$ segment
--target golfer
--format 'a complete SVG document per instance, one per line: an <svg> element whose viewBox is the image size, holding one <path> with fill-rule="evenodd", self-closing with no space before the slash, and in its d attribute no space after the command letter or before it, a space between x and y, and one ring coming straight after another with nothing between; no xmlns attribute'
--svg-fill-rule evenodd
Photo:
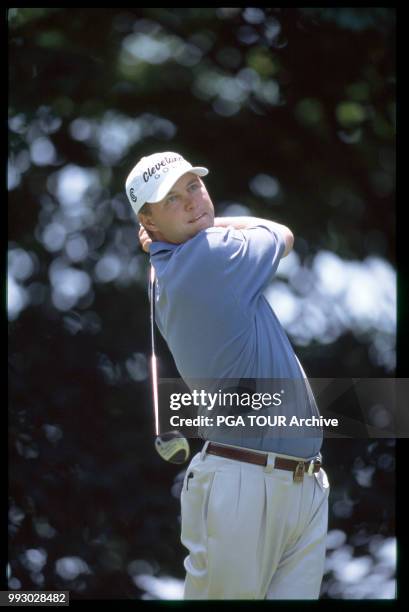
<svg viewBox="0 0 409 612"><path fill-rule="evenodd" d="M297 416L311 417L319 414L304 372L277 317L263 294L274 276L280 261L293 247L293 234L286 226L267 220L251 217L215 218L213 204L203 181L207 168L190 164L177 152L164 152L142 157L126 179L126 193L141 225L139 236L143 249L148 252L156 274L156 322L172 353L182 379L250 379L256 381L271 379L295 381L304 392L287 407ZM295 436L277 432L277 428L266 426L255 433L247 430L235 437L227 435L225 430L209 432L201 452L192 458L185 475L181 497L181 541L186 548L184 598L193 600L262 599L318 599L324 570L329 486L320 453L323 433L319 429L309 432L299 428Z"/></svg>

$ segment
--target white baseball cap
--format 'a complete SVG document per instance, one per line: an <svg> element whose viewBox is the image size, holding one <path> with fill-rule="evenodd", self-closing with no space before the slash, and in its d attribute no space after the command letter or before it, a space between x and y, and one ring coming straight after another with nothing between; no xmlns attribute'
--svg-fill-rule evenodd
<svg viewBox="0 0 409 612"><path fill-rule="evenodd" d="M125 187L128 198L136 215L146 202L153 203L157 202L163 199L178 179L186 173L191 172L199 176L205 176L209 172L207 168L198 166L194 167L179 154L174 152L163 152L144 157L138 162L127 177Z"/></svg>

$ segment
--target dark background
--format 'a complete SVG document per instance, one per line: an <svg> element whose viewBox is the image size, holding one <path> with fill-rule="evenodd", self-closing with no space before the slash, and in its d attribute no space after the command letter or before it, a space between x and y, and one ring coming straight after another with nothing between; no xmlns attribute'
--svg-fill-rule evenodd
<svg viewBox="0 0 409 612"><path fill-rule="evenodd" d="M317 292L317 255L335 253L338 262L382 262L392 273L395 267L395 11L387 8L235 9L197 8L170 9L8 8L9 78L9 557L8 576L10 589L68 589L72 598L101 599L164 598L165 577L183 579L184 550L179 540L179 490L184 471L161 460L154 451L151 397L148 376L149 336L147 292L147 257L138 250L136 220L123 192L126 175L141 156L167 149L180 152L193 163L211 168L206 183L219 215L243 212L282 222L293 230L300 278L282 278L297 305L310 296L323 309L302 323L304 330L316 327L316 332L304 338L294 324L286 329L309 377L386 377L394 375L394 328L376 315L364 322L355 314L327 325L341 297ZM331 484L328 564L321 596L328 598L393 597L395 514L395 446L393 440L340 439L324 441L323 454ZM163 340L157 339L161 375L172 377L177 373ZM383 305L372 297L369 307L375 312ZM141 582L139 576L150 576L157 581Z"/></svg>

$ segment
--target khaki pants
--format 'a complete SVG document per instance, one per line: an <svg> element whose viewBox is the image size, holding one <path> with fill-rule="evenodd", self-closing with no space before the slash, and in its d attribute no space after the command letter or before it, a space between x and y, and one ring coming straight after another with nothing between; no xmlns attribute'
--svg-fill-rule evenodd
<svg viewBox="0 0 409 612"><path fill-rule="evenodd" d="M293 482L293 472L277 469L268 471L262 466L206 454L204 450L194 456L185 474L181 498L182 525L181 540L189 552L184 562L186 573L183 599L318 599L324 570L328 513L329 483L324 469L313 475L305 475L302 483ZM269 454L272 458L285 455Z"/></svg>

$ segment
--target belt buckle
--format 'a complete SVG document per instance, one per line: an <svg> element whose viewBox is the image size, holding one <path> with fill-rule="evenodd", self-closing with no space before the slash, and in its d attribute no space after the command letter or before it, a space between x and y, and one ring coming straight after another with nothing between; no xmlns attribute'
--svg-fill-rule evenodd
<svg viewBox="0 0 409 612"><path fill-rule="evenodd" d="M293 474L293 482L303 482L304 474L305 469L303 461L299 461L301 462L298 462Z"/></svg>

